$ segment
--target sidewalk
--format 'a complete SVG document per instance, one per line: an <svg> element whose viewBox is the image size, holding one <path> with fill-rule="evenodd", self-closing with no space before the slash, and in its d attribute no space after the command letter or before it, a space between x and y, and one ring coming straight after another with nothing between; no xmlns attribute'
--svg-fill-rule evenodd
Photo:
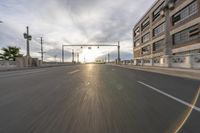
<svg viewBox="0 0 200 133"><path fill-rule="evenodd" d="M184 78L188 78L198 80L200 80L200 70L183 69L181 68L171 68L159 67L143 66L138 66L128 65L124 65L108 64L111 65L116 66L129 69L132 69L144 71L157 73L173 76L181 77Z"/></svg>

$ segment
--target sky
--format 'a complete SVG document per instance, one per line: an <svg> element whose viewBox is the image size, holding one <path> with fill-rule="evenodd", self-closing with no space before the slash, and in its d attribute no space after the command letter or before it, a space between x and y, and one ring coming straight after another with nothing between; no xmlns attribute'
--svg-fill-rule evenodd
<svg viewBox="0 0 200 133"><path fill-rule="evenodd" d="M132 30L134 26L152 5L156 0L0 0L0 21L4 21L0 25L0 48L8 46L16 46L21 48L21 53L26 54L26 42L23 37L23 35L26 31L26 26L28 26L33 39L30 43L31 52L31 56L34 57L40 58L40 37L44 37L44 49L45 53L44 57L46 61L61 61L61 50L62 44L68 45L81 44L104 44L102 43L111 44L116 44L120 40L121 50L121 59L132 59L133 55L133 45ZM116 56L117 48L115 47L99 47L101 48L92 47L92 49L76 47L65 47L65 61L71 61L71 52L73 48L76 53L80 53L80 60L92 61L99 57L103 57L110 53L113 60L118 57Z"/></svg>

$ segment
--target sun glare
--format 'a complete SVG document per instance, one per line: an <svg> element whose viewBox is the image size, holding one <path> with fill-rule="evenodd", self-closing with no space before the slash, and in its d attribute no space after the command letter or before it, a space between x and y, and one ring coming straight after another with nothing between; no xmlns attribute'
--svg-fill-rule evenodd
<svg viewBox="0 0 200 133"><path fill-rule="evenodd" d="M99 50L95 48L91 48L93 49L84 49L82 53L81 52L80 61L83 62L95 62L96 58L97 58L103 55L103 53Z"/></svg>

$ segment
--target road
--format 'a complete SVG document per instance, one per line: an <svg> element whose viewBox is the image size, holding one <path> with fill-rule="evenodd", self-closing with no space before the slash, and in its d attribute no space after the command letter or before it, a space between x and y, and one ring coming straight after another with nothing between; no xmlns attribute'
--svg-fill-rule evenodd
<svg viewBox="0 0 200 133"><path fill-rule="evenodd" d="M95 65L90 64L83 65L60 67L38 69L21 71L5 72L0 72L0 133L169 133L177 131L181 133L200 133L200 98L198 98L198 92L200 85L200 81L182 78L135 70L126 69L114 66L104 65Z"/></svg>

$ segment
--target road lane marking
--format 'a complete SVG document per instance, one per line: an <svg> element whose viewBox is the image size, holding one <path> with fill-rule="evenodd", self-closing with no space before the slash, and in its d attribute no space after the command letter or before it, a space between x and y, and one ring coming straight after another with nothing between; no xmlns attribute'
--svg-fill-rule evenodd
<svg viewBox="0 0 200 133"><path fill-rule="evenodd" d="M69 72L69 74L73 74L79 72L81 70L74 70L76 71Z"/></svg>
<svg viewBox="0 0 200 133"><path fill-rule="evenodd" d="M196 103L193 105L187 102L173 96L169 94L154 87L143 82L140 81L136 81L139 83L157 92L163 95L168 97L169 98L174 100L182 104L191 108L199 112L200 112L200 108L195 106ZM200 90L200 89L199 89L197 93L197 95L196 102L199 96Z"/></svg>
<svg viewBox="0 0 200 133"><path fill-rule="evenodd" d="M181 122L177 127L177 129L175 129L174 133L178 133L180 130L180 128L181 130L183 126L186 122L190 116L193 110L193 108L189 107L186 115ZM195 106L199 96L200 90L200 86L196 94L196 96L195 96L193 101L192 104L194 106Z"/></svg>

